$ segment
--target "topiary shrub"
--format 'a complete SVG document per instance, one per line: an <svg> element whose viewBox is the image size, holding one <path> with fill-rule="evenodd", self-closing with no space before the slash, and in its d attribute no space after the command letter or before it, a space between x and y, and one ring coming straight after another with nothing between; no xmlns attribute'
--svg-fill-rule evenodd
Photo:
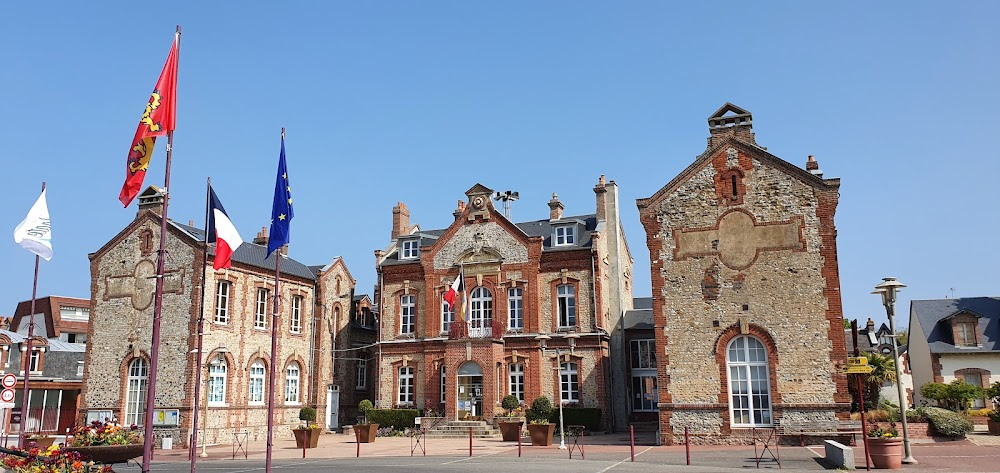
<svg viewBox="0 0 1000 473"><path fill-rule="evenodd" d="M535 399L532 403L532 405L527 414L528 421L535 424L545 424L549 423L549 418L552 412L552 403L547 397L543 396Z"/></svg>
<svg viewBox="0 0 1000 473"><path fill-rule="evenodd" d="M504 410L508 412L512 411L520 406L520 402L516 396L512 395L508 395L503 398L501 405Z"/></svg>
<svg viewBox="0 0 1000 473"><path fill-rule="evenodd" d="M359 424L367 424L371 423L368 419L368 412L372 410L374 406L371 401L367 399L364 399L358 403L358 409L361 414L358 421Z"/></svg>
<svg viewBox="0 0 1000 473"><path fill-rule="evenodd" d="M963 437L969 432L973 430L973 425L970 421L960 414L946 409L934 407L925 407L924 412L933 428L940 436L955 437Z"/></svg>
<svg viewBox="0 0 1000 473"><path fill-rule="evenodd" d="M413 428L415 425L415 418L420 415L418 409L370 409L367 414L369 422L375 424L379 424L380 430L387 427L391 428L395 431L402 431L408 428Z"/></svg>
<svg viewBox="0 0 1000 473"><path fill-rule="evenodd" d="M315 409L310 407L302 407L299 412L298 419L307 423L315 422L317 413Z"/></svg>

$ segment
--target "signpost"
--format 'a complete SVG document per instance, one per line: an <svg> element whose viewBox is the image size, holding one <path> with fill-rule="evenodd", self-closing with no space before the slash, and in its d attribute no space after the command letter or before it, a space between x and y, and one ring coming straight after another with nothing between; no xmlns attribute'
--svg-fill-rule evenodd
<svg viewBox="0 0 1000 473"><path fill-rule="evenodd" d="M864 357L848 357L848 364L844 371L847 374L869 374L873 372L874 368L868 364L868 359Z"/></svg>

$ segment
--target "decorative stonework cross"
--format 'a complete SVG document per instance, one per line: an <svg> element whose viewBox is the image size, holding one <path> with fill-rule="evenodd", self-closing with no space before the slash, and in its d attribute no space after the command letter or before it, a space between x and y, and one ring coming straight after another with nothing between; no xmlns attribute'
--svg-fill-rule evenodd
<svg viewBox="0 0 1000 473"><path fill-rule="evenodd" d="M402 358L402 366L404 367L408 366L409 362L413 359L408 355L404 355Z"/></svg>
<svg viewBox="0 0 1000 473"><path fill-rule="evenodd" d="M676 247L674 253L674 260L682 260L688 257L718 255L720 261L726 266L735 270L741 270L750 267L762 251L792 250L804 251L805 247L802 235L804 224L802 217L796 217L788 221L757 224L753 216L742 210L734 210L723 215L715 227L699 229L681 229L674 232Z"/></svg>
<svg viewBox="0 0 1000 473"><path fill-rule="evenodd" d="M137 263L132 273L105 277L105 288L104 301L116 298L131 298L132 307L138 310L144 310L150 306L154 299L156 267L152 261L144 259ZM164 293L172 293L179 294L183 292L183 286L184 270L166 270L164 276Z"/></svg>

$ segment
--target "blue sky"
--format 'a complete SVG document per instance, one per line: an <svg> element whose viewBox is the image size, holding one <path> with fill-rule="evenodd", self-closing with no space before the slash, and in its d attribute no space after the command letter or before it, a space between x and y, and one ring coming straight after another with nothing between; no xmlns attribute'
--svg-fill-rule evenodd
<svg viewBox="0 0 1000 473"><path fill-rule="evenodd" d="M997 295L999 256L989 245L997 234L996 176L1000 175L1000 151L988 141L996 134L1000 101L998 2L701 2L689 6L660 2L428 2L169 2L68 2L58 7L22 2L5 5L0 25L0 157L9 176L0 217L11 234L47 180L56 256L41 265L39 295L90 296L88 253L94 252L135 217L135 204L124 210L118 201L127 150L139 116L165 60L176 23L183 26L170 218L203 225L205 179L209 176L238 229L248 241L269 220L281 126L287 127L288 168L295 204L290 255L308 264L323 264L343 255L362 292L370 293L375 280L373 251L388 244L392 205L402 200L423 229L444 228L463 192L476 183L521 194L512 211L515 221L547 218L550 193L557 191L569 215L594 212L593 187L601 173L620 184L626 234L635 258L635 295L649 296L649 256L634 200L654 194L704 150L708 116L727 101L752 111L758 143L799 167L813 153L828 177L842 177L841 200L836 216L844 312L848 318L886 319L878 297L868 294L882 276L895 276L909 286L901 296L899 313L906 314L909 299ZM0 247L0 314L12 314L17 301L30 299L33 256L9 240ZM162 185L165 156L161 140L145 183Z"/></svg>

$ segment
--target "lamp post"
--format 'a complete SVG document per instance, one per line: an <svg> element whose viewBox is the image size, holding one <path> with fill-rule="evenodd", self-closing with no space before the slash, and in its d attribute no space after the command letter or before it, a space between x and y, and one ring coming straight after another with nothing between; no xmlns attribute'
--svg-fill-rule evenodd
<svg viewBox="0 0 1000 473"><path fill-rule="evenodd" d="M560 395L558 400L559 404L560 437L560 442L559 449L567 449L565 442L565 438L563 414L563 410L561 368L562 359L561 358L561 349L557 348L556 350L557 358L556 370L559 378L558 382L560 383Z"/></svg>
<svg viewBox="0 0 1000 473"><path fill-rule="evenodd" d="M918 464L917 460L913 458L910 444L906 414L906 401L901 382L898 347L894 322L894 307L898 291L906 286L892 277L885 277L883 282L877 285L872 293L881 296L889 321L892 338L893 361L900 409L903 434L904 456L901 463L910 464Z"/></svg>

